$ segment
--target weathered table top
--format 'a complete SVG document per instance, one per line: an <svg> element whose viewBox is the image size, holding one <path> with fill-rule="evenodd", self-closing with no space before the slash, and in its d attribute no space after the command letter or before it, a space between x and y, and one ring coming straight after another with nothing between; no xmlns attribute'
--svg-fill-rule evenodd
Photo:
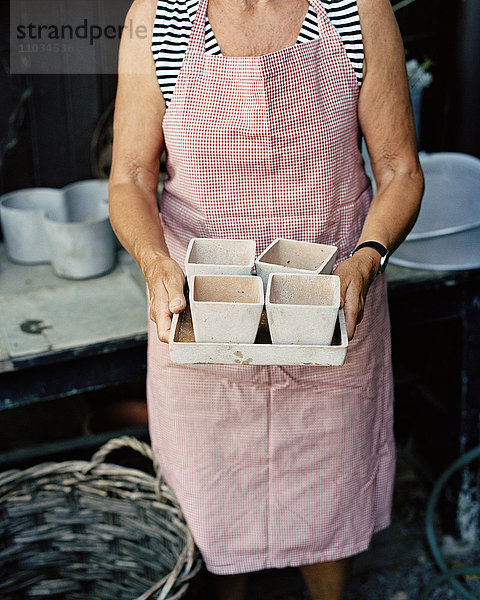
<svg viewBox="0 0 480 600"><path fill-rule="evenodd" d="M10 262L7 258L4 247L0 243L0 373L19 369L24 362L31 364L35 357L46 357L104 344L146 337L146 304L145 287L140 270L124 251L120 251L118 264L114 270L101 277L80 281L67 280L57 277L49 264L33 265L20 265Z"/></svg>

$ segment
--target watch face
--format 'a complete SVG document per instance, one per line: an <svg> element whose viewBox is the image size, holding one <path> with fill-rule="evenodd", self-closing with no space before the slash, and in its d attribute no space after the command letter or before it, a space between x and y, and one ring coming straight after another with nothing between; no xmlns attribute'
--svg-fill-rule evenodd
<svg viewBox="0 0 480 600"><path fill-rule="evenodd" d="M387 249L385 254L381 257L380 262L378 273L383 273L385 270L388 263L388 261L390 254Z"/></svg>

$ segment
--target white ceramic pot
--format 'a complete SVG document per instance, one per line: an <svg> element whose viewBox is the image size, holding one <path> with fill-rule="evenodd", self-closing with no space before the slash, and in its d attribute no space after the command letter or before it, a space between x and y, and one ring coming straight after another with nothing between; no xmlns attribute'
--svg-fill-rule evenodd
<svg viewBox="0 0 480 600"><path fill-rule="evenodd" d="M38 188L19 190L3 195L0 200L0 213L8 257L13 261L28 264L51 262L55 273L62 277L77 279L93 277L106 273L115 265L115 248L114 235L109 222L107 182L102 180L86 180L69 185L62 189Z"/></svg>
<svg viewBox="0 0 480 600"><path fill-rule="evenodd" d="M337 247L329 245L277 238L265 250L255 261L256 273L262 278L264 285L264 289L266 289L270 273L294 273L317 274L322 273L331 274L337 253Z"/></svg>
<svg viewBox="0 0 480 600"><path fill-rule="evenodd" d="M330 275L279 273L273 273L269 276L266 295L266 309L269 328L273 344L297 344L330 345L332 340L340 305L340 280L338 276Z"/></svg>
<svg viewBox="0 0 480 600"><path fill-rule="evenodd" d="M114 237L108 217L108 206L104 203L86 199L76 203L68 222L63 222L45 218L44 225L50 250L50 258L53 269L58 276L73 279L84 279L101 275L106 273L112 269L115 263L115 248Z"/></svg>
<svg viewBox="0 0 480 600"><path fill-rule="evenodd" d="M67 214L62 190L50 188L28 188L7 193L0 198L0 214L7 255L12 261L24 264L50 263L50 253L44 226L45 213L53 215L59 219L65 219Z"/></svg>
<svg viewBox="0 0 480 600"><path fill-rule="evenodd" d="M189 296L195 339L197 343L216 342L226 343L231 342L253 344L256 337L260 320L264 305L264 298L263 287L261 279L255 276L205 275L193 275L191 279L190 296Z"/></svg>
<svg viewBox="0 0 480 600"><path fill-rule="evenodd" d="M256 246L256 242L252 240L219 239L205 238L192 238L189 243L187 250L185 262L185 268L189 285L192 276L195 275L217 274L222 275L251 275L253 270L255 257Z"/></svg>
<svg viewBox="0 0 480 600"><path fill-rule="evenodd" d="M108 180L96 179L92 179L75 182L64 187L63 190L68 202L73 206L77 204L80 205L89 200L96 203L108 203ZM74 218L71 220L80 220Z"/></svg>

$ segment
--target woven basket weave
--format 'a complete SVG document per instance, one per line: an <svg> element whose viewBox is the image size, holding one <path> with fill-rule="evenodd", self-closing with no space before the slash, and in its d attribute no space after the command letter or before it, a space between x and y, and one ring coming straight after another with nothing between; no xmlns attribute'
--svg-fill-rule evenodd
<svg viewBox="0 0 480 600"><path fill-rule="evenodd" d="M198 572L201 562L175 496L161 478L149 447L135 438L124 436L109 441L96 452L90 461L73 461L40 464L22 471L12 470L0 474L0 599L5 600L39 599L60 600L148 600L178 600L186 594L191 578ZM142 471L104 462L110 451L126 446L132 448L151 460L157 474L156 478Z"/></svg>

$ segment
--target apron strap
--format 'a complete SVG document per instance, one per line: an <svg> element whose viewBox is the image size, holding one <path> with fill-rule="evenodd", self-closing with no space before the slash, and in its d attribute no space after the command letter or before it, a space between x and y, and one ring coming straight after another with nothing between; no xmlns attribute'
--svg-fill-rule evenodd
<svg viewBox="0 0 480 600"><path fill-rule="evenodd" d="M187 49L187 52L191 52L205 54L205 28L208 4L208 0L199 0L194 22L193 23Z"/></svg>
<svg viewBox="0 0 480 600"><path fill-rule="evenodd" d="M315 9L319 18L321 18L326 22L330 23L330 19L329 19L326 11L320 0L308 0L309 4L313 6Z"/></svg>

